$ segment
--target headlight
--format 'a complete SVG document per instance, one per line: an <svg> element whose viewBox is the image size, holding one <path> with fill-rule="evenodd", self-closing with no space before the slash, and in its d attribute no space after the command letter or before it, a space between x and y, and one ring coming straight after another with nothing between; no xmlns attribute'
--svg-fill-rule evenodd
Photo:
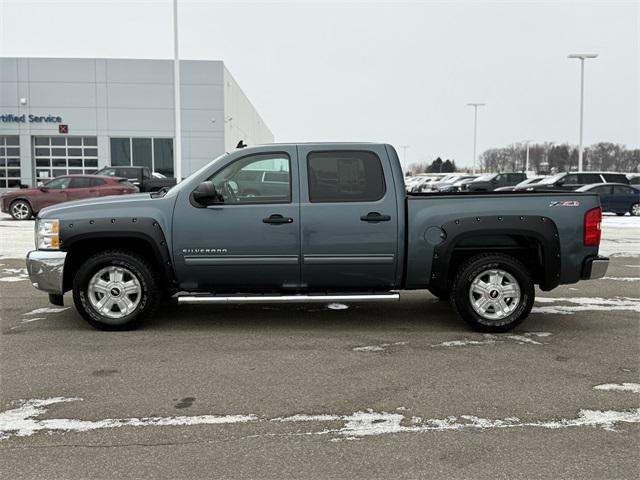
<svg viewBox="0 0 640 480"><path fill-rule="evenodd" d="M36 221L35 229L35 241L37 249L44 249L46 250L59 249L59 220L55 219L40 219Z"/></svg>

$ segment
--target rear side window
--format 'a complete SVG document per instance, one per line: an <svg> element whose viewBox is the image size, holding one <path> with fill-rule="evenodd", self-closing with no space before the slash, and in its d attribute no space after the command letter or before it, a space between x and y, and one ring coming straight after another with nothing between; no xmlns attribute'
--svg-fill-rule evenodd
<svg viewBox="0 0 640 480"><path fill-rule="evenodd" d="M105 184L105 181L101 179L92 178L91 180L90 178L90 187L94 187L101 186Z"/></svg>
<svg viewBox="0 0 640 480"><path fill-rule="evenodd" d="M592 189L589 191L599 194L610 194L611 192L611 186L604 185Z"/></svg>
<svg viewBox="0 0 640 480"><path fill-rule="evenodd" d="M87 188L91 186L91 180L90 178L78 177L73 177L70 183L69 188Z"/></svg>
<svg viewBox="0 0 640 480"><path fill-rule="evenodd" d="M626 186L622 185L614 185L613 188L613 193L616 194L625 195L629 195L635 193L635 190L631 187Z"/></svg>
<svg viewBox="0 0 640 480"><path fill-rule="evenodd" d="M627 184L630 182L624 174L603 173L602 175L604 178L606 182L613 183L620 183Z"/></svg>
<svg viewBox="0 0 640 480"><path fill-rule="evenodd" d="M385 184L381 161L378 156L371 152L361 151L332 151L328 152L312 152L307 157L309 197L311 202L360 202L375 201L381 199L385 193Z"/></svg>
<svg viewBox="0 0 640 480"><path fill-rule="evenodd" d="M578 174L579 182L577 183L585 184L600 183L602 182L601 178L599 174L594 174L585 173L581 174Z"/></svg>

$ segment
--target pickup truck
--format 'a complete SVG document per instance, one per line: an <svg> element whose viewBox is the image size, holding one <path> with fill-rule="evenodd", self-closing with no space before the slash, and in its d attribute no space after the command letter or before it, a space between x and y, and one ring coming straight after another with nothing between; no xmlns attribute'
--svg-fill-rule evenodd
<svg viewBox="0 0 640 480"><path fill-rule="evenodd" d="M386 144L357 143L274 144L241 149L222 155L168 191L73 202L41 210L35 228L37 250L27 253L27 267L33 286L48 293L51 304L63 305L63 293L72 290L75 307L88 323L102 330L127 330L153 315L163 299L177 298L177 304L198 304L268 302L350 302L399 300L399 290L426 289L447 302L476 330L492 332L507 332L525 319L533 306L536 284L542 291L605 275L609 259L598 256L601 215L598 196L590 193L457 193L407 194L396 149ZM286 177L287 189L260 188L256 181L251 194L242 194L237 180L254 171L279 171L278 178Z"/></svg>
<svg viewBox="0 0 640 480"><path fill-rule="evenodd" d="M139 166L107 166L97 171L95 175L118 177L124 178L137 187L142 192L153 192L158 191L164 188L170 188L176 184L176 178L168 178L150 171L149 167Z"/></svg>

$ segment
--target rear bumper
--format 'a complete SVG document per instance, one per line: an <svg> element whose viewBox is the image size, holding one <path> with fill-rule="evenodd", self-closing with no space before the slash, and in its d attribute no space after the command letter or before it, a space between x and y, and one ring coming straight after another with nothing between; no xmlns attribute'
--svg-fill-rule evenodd
<svg viewBox="0 0 640 480"><path fill-rule="evenodd" d="M596 279L604 277L608 268L609 262L609 258L598 256L600 257L596 257L588 259L584 263L581 278L584 279Z"/></svg>
<svg viewBox="0 0 640 480"><path fill-rule="evenodd" d="M29 252L26 259L27 269L32 284L35 288L52 294L63 295L63 285L64 267L67 253L60 251L51 251L35 250Z"/></svg>

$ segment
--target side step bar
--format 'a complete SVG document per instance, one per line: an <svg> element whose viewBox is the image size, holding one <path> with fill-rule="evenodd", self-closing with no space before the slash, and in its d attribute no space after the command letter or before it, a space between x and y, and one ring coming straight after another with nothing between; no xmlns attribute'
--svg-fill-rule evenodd
<svg viewBox="0 0 640 480"><path fill-rule="evenodd" d="M240 296L197 295L191 296L178 296L178 304L216 304L220 303L227 304L258 303L321 303L341 301L348 302L362 302L397 301L401 298L398 292L391 292L390 293L374 294L356 294L334 295L262 295Z"/></svg>

